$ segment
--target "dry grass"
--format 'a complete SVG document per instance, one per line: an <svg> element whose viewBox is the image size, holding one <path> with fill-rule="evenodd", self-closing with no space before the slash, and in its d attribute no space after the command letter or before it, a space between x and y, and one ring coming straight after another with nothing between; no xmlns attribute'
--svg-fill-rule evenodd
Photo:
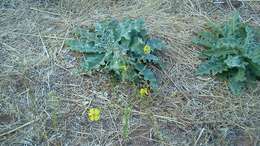
<svg viewBox="0 0 260 146"><path fill-rule="evenodd" d="M215 5L210 1L186 0L95 0L3 0L0 4L0 59L0 144L5 145L133 145L141 146L150 145L229 145L239 146L260 145L260 87L250 88L239 97L231 96L225 84L214 78L194 76L194 72L200 61L197 56L197 52L201 49L191 44L191 40L195 33L202 29L207 20L224 21L235 7L229 4ZM140 17L145 18L147 27L154 36L162 37L167 43L167 51L161 55L167 65L166 69L158 72L158 76L161 81L160 91L152 96L145 99L140 98L125 86L113 84L107 76L100 74L84 75L77 71L77 58L64 47L64 40L71 38L70 34L76 27L84 25L89 26L98 21L113 17L121 19L127 16L135 18ZM237 8L241 13L242 19L256 25L260 24L260 2L244 2L241 8ZM95 123L89 122L86 117L86 110L90 107L102 107L102 117L100 121ZM123 130L122 118L125 107L132 107L132 113L129 119L129 132Z"/></svg>

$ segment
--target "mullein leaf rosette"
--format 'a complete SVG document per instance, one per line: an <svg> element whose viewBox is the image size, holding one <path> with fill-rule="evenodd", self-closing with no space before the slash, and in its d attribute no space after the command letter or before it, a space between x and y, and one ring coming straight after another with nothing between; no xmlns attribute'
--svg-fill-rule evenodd
<svg viewBox="0 0 260 146"><path fill-rule="evenodd" d="M208 23L208 28L204 31L199 33L199 37L193 41L196 44L204 47L205 49L200 54L201 59L202 58L206 60L198 66L197 73L199 75L216 75L223 78L224 80L228 81L228 85L232 93L236 95L240 95L245 86L253 80L255 80L260 77L260 43L257 39L256 34L260 32L252 26L246 23L243 23L237 12L230 20L223 24L216 24L212 22Z"/></svg>
<svg viewBox="0 0 260 146"><path fill-rule="evenodd" d="M113 19L100 22L96 24L94 29L78 29L76 32L78 38L74 40L70 40L66 41L66 45L72 50L77 52L84 53L83 58L81 64L82 68L88 71L106 70L107 71L114 74L119 80L128 81L136 83L140 83L140 81L151 86L152 90L158 88L158 82L154 73L149 66L154 65L161 65L160 59L156 56L155 52L164 48L164 43L159 39L151 38L145 28L144 21L143 19L126 19L121 22Z"/></svg>

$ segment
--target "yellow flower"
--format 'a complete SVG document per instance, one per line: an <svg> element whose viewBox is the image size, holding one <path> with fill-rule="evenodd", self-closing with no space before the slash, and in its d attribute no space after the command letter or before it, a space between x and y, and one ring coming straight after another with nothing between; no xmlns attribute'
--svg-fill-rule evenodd
<svg viewBox="0 0 260 146"><path fill-rule="evenodd" d="M149 89L147 88L141 88L139 92L141 96L145 96L149 95Z"/></svg>
<svg viewBox="0 0 260 146"><path fill-rule="evenodd" d="M151 49L149 45L145 45L145 47L143 49L145 54L149 54L151 51Z"/></svg>
<svg viewBox="0 0 260 146"><path fill-rule="evenodd" d="M100 113L101 113L100 109L96 108L90 108L88 112L88 117L90 121L98 121L100 118Z"/></svg>
<svg viewBox="0 0 260 146"><path fill-rule="evenodd" d="M127 66L125 65L121 65L120 68L122 71L127 71Z"/></svg>

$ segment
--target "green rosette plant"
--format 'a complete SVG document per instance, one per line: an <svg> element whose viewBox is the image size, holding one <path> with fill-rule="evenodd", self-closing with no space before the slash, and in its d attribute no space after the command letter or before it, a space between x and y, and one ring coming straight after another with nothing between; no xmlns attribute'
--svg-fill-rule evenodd
<svg viewBox="0 0 260 146"><path fill-rule="evenodd" d="M232 93L236 95L240 95L245 86L256 81L260 76L260 52L259 33L259 29L241 21L239 14L235 13L231 19L222 24L218 24L211 22L209 22L206 29L198 34L198 38L193 41L196 45L202 46L206 49L200 53L200 57L205 60L198 66L197 73L199 75L216 75L227 81L230 89Z"/></svg>
<svg viewBox="0 0 260 146"><path fill-rule="evenodd" d="M148 85L153 89L158 88L158 83L154 73L151 69L151 65L161 66L160 60L158 56L154 53L164 48L163 42L159 39L151 38L145 27L143 19L126 19L122 22L112 19L113 20L108 20L97 23L93 28L87 29L78 29L75 33L76 38L74 40L70 40L66 41L66 45L70 50L78 52L83 53L83 56L81 64L82 68L87 71L103 71L108 73L112 73L118 80L132 82L136 84L143 84Z"/></svg>

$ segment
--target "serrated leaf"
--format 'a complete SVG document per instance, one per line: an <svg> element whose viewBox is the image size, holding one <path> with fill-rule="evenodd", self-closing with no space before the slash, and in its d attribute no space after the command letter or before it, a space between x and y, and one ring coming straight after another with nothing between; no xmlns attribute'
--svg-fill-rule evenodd
<svg viewBox="0 0 260 146"><path fill-rule="evenodd" d="M238 11L237 13L236 11L232 18L224 25L224 35L228 37L229 36L231 36L237 33L239 30L242 24L241 21Z"/></svg>
<svg viewBox="0 0 260 146"><path fill-rule="evenodd" d="M144 54L143 49L145 45L144 41L140 38L136 37L134 37L131 42L129 46L130 46L131 50L132 51L136 53L141 55Z"/></svg>
<svg viewBox="0 0 260 146"><path fill-rule="evenodd" d="M198 37L199 36L197 39L193 39L193 43L197 44L210 49L215 49L216 47L216 42L217 44L216 40L218 39L218 35L213 33L214 32L201 31L203 32L198 33Z"/></svg>
<svg viewBox="0 0 260 146"><path fill-rule="evenodd" d="M259 50L255 52L255 54L256 55L252 56L252 61L257 64L260 65L260 48L258 48ZM260 46L259 45L259 47L260 47Z"/></svg>
<svg viewBox="0 0 260 146"><path fill-rule="evenodd" d="M139 63L135 63L134 65L136 70L140 71L138 72L143 72L144 71L146 67L145 64Z"/></svg>
<svg viewBox="0 0 260 146"><path fill-rule="evenodd" d="M85 43L79 40L69 40L64 43L67 45L68 45L70 50L75 51L76 51L84 53L100 53L104 51L100 49L98 49L95 47L94 47L93 43L89 42L91 43Z"/></svg>
<svg viewBox="0 0 260 146"><path fill-rule="evenodd" d="M237 67L246 68L244 67L248 64L243 61L245 60L243 60L238 56L227 56L229 57L225 60L224 61L227 65L229 68Z"/></svg>
<svg viewBox="0 0 260 146"><path fill-rule="evenodd" d="M239 68L237 72L235 73L234 78L235 81L246 81L247 77L246 79L246 70L243 68Z"/></svg>
<svg viewBox="0 0 260 146"><path fill-rule="evenodd" d="M216 75L218 73L222 73L222 72L227 70L227 67L223 61L217 58L213 57L211 59L204 62L200 64L197 70L197 74L200 75L210 75L208 74Z"/></svg>
<svg viewBox="0 0 260 146"><path fill-rule="evenodd" d="M81 29L77 29L75 32L76 35L80 37L80 39L84 39L88 41L95 41L96 37L95 33L93 32L88 31L84 29L80 28Z"/></svg>
<svg viewBox="0 0 260 146"><path fill-rule="evenodd" d="M244 86L244 83L240 81L236 81L234 78L230 78L232 79L229 79L229 81L228 85L231 91L234 95L240 95L242 90Z"/></svg>
<svg viewBox="0 0 260 146"><path fill-rule="evenodd" d="M232 54L234 54L238 51L236 50L232 50L228 48L221 48L217 49L213 49L203 50L201 53L201 55L211 57L211 56L213 57L217 57L226 56Z"/></svg>
<svg viewBox="0 0 260 146"><path fill-rule="evenodd" d="M250 71L255 75L253 76L260 77L260 65L256 64L257 63L250 62L248 66L249 66Z"/></svg>
<svg viewBox="0 0 260 146"><path fill-rule="evenodd" d="M104 65L104 58L105 54L103 53L101 54L89 54L85 56L84 61L82 65L82 67L88 71L89 71L95 68L96 69L100 67L100 65Z"/></svg>
<svg viewBox="0 0 260 146"><path fill-rule="evenodd" d="M161 60L156 56L152 54L148 54L144 56L144 61L147 62L148 60L148 62L161 63L159 61Z"/></svg>
<svg viewBox="0 0 260 146"><path fill-rule="evenodd" d="M199 75L210 74L216 75L222 78L229 80L229 87L232 92L233 93L238 95L243 87L247 83L252 83L248 80L254 80L260 77L260 45L259 41L256 36L259 32L247 23L242 22L238 13L235 13L233 17L228 21L223 24L219 25L211 23L208 30L206 32L202 32L195 42L198 45L200 45L206 48L206 50L204 50L200 53L203 58L208 60L199 65L197 72Z"/></svg>
<svg viewBox="0 0 260 146"><path fill-rule="evenodd" d="M220 25L215 23L211 21L210 20L207 24L207 25L212 32L216 34L214 35L220 36L218 35L223 35L223 31Z"/></svg>
<svg viewBox="0 0 260 146"><path fill-rule="evenodd" d="M149 81L150 84L153 89L157 89L158 87L157 81L155 76L153 72L149 69L145 68L143 72L144 79L147 81Z"/></svg>
<svg viewBox="0 0 260 146"><path fill-rule="evenodd" d="M139 34L139 32L141 36L143 36L147 33L146 32L144 28L144 21L143 19L133 20L127 19L122 23L120 24L121 32L121 36L127 39L128 40L130 40L132 36L131 33L134 33Z"/></svg>
<svg viewBox="0 0 260 146"><path fill-rule="evenodd" d="M121 64L124 64L122 63L118 60L112 60L109 67L110 67L111 70L115 70L114 71L119 73Z"/></svg>
<svg viewBox="0 0 260 146"><path fill-rule="evenodd" d="M163 48L165 48L165 46L163 42L161 40L157 39L151 39L147 41L147 45L149 45L152 49L153 50L158 50L156 49L161 50Z"/></svg>
<svg viewBox="0 0 260 146"><path fill-rule="evenodd" d="M154 74L148 70L148 66L153 64L155 65L159 64L159 58L153 54L147 48L153 48L150 50L160 49L163 47L161 41L150 38L145 28L144 21L143 19L125 19L122 23L114 19L102 21L96 24L94 29L86 30L78 29L77 35L77 39L69 41L65 44L72 50L84 53L85 57L82 64L83 68L89 71L103 69L103 70L113 74L116 79L125 81L129 81L137 83L139 82L144 83L143 81L145 80L150 83L151 86L155 87L156 81ZM151 39L149 42L151 46L144 49L144 47L149 39Z"/></svg>
<svg viewBox="0 0 260 146"><path fill-rule="evenodd" d="M243 55L249 58L250 58L254 55L255 47L255 35L253 31L254 30L249 27L247 27L245 28L246 32L246 37L244 41L243 49L242 51Z"/></svg>
<svg viewBox="0 0 260 146"><path fill-rule="evenodd" d="M127 38L122 37L119 41L119 46L122 50L127 51L131 50L130 49L129 47L130 43L130 40L125 39Z"/></svg>
<svg viewBox="0 0 260 146"><path fill-rule="evenodd" d="M235 52L242 47L240 43L241 41L239 38L229 37L225 38L218 39L218 40L216 44L216 48L219 49L223 48L231 50L234 52Z"/></svg>
<svg viewBox="0 0 260 146"><path fill-rule="evenodd" d="M138 32L139 32L144 29L144 19L139 19L135 20L131 20L125 21L124 25L128 26L129 27L125 27L130 31L133 31L134 30ZM131 25L128 25L129 24Z"/></svg>

